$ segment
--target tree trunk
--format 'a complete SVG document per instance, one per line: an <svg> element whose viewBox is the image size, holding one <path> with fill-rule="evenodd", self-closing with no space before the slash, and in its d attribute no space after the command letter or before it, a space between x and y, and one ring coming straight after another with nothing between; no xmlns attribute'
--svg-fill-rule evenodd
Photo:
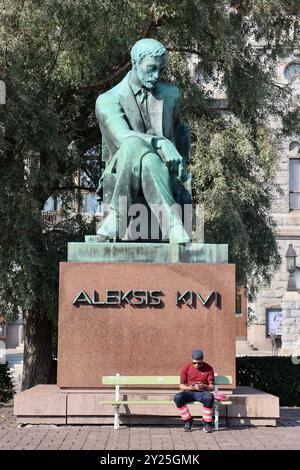
<svg viewBox="0 0 300 470"><path fill-rule="evenodd" d="M25 390L38 384L51 383L52 373L51 340L51 321L42 317L38 309L31 309L24 312L24 361L22 381L22 390Z"/></svg>

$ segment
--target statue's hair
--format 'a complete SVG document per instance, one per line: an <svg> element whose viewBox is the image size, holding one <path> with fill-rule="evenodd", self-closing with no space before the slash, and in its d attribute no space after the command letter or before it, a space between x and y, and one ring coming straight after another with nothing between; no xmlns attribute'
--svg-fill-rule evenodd
<svg viewBox="0 0 300 470"><path fill-rule="evenodd" d="M158 41L154 39L149 38L145 38L140 40L135 43L131 50L131 58L132 64L139 63L143 60L145 56L149 55L152 57L158 57L163 55L167 55L167 50L163 44Z"/></svg>

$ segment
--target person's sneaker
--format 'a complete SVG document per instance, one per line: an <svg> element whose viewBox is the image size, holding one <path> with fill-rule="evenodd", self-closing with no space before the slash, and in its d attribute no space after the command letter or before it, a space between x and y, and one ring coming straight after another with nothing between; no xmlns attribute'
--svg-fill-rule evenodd
<svg viewBox="0 0 300 470"><path fill-rule="evenodd" d="M212 424L207 422L205 422L203 426L203 431L207 433L211 433L212 431Z"/></svg>
<svg viewBox="0 0 300 470"><path fill-rule="evenodd" d="M187 432L191 432L191 430L193 422L193 418L189 418L191 419L186 420L184 424L184 431Z"/></svg>

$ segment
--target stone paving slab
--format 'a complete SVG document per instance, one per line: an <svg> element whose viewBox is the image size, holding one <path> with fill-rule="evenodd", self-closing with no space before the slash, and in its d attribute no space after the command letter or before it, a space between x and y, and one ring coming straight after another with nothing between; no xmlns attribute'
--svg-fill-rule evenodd
<svg viewBox="0 0 300 470"><path fill-rule="evenodd" d="M18 426L13 415L13 402L0 406L0 450L82 450L191 450L245 450L300 449L300 408L281 408L281 416L276 427L232 427L228 428L222 427L210 434L205 434L197 421L191 433L184 433L181 426L126 426L115 432L113 426L99 425L80 426L70 425L59 426L51 425L36 425Z"/></svg>

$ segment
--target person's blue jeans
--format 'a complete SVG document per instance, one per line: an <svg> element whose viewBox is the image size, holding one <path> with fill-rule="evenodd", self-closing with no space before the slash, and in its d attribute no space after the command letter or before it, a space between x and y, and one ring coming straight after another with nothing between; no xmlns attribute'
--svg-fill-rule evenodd
<svg viewBox="0 0 300 470"><path fill-rule="evenodd" d="M213 407L214 399L214 395L208 391L181 391L175 395L174 400L175 403L178 408L181 408L188 403L196 401L198 401L203 404L206 408L211 408Z"/></svg>

